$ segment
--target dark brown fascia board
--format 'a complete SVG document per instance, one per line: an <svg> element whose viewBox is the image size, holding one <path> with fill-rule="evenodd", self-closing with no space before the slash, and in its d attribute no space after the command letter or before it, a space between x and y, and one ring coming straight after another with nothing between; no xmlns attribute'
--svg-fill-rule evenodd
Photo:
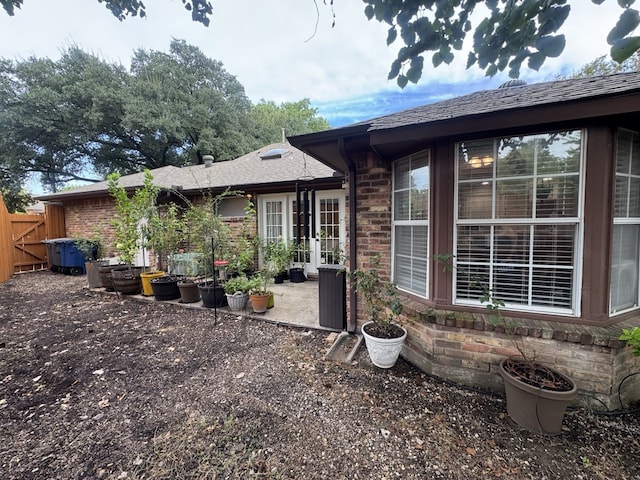
<svg viewBox="0 0 640 480"><path fill-rule="evenodd" d="M370 139L371 145L381 147L388 144L395 143L422 141L444 137L450 137L466 135L476 135L481 133L558 123L571 123L603 117L640 112L640 94L636 93L611 97L597 98L579 101L506 110L477 115L470 115L442 121L430 122L404 127L374 130L370 132Z"/></svg>
<svg viewBox="0 0 640 480"><path fill-rule="evenodd" d="M331 129L326 131L287 137L290 144L324 164L335 170L346 173L348 169L342 158L338 145L341 140L348 145L357 145L356 150L368 146L368 131L371 123L359 123L359 124Z"/></svg>
<svg viewBox="0 0 640 480"><path fill-rule="evenodd" d="M230 186L231 191L245 192L249 192L253 194L261 194L287 192L295 191L295 187L296 183L300 185L308 186L315 189L338 189L342 187L342 176L328 177L319 179L277 182L266 184L251 184ZM201 189L186 189L181 191L182 194L189 196L197 195L204 191ZM226 190L222 188L214 188L210 190L213 193L221 193Z"/></svg>
<svg viewBox="0 0 640 480"><path fill-rule="evenodd" d="M254 184L231 186L231 190L254 192L258 194L263 193L275 193L284 191L295 190L295 183L308 185L315 188L326 189L341 188L343 176L339 176L320 178L322 179L305 180L281 182L276 182L268 184ZM73 200L96 198L102 198L108 195L108 190L101 190L99 191L73 193L69 192L63 195L46 195L34 197L35 200L40 200L47 203L62 202ZM188 196L201 193L203 189L182 189L181 193ZM219 193L223 192L225 188L215 188L210 191ZM125 191L134 191L136 187L127 187ZM169 189L161 187L161 190L168 191Z"/></svg>

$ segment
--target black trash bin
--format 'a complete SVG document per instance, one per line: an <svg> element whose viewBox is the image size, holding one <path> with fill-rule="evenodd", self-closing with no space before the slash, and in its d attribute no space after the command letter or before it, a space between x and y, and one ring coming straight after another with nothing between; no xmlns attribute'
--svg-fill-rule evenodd
<svg viewBox="0 0 640 480"><path fill-rule="evenodd" d="M51 271L55 272L59 271L62 265L61 249L61 245L58 243L58 239L53 239L49 240L45 240L41 241L46 245L48 263L50 267Z"/></svg>
<svg viewBox="0 0 640 480"><path fill-rule="evenodd" d="M345 267L341 265L323 265L318 268L319 276L319 326L340 330L346 329L346 284Z"/></svg>

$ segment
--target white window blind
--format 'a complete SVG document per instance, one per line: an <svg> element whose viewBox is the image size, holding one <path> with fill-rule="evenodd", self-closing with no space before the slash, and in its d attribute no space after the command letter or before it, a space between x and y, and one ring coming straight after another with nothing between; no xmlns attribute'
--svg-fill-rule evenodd
<svg viewBox="0 0 640 480"><path fill-rule="evenodd" d="M610 291L610 314L616 314L638 308L639 290L639 275L640 267L639 263L640 241L640 137L638 133L620 129L617 136L616 173L611 268Z"/></svg>
<svg viewBox="0 0 640 480"><path fill-rule="evenodd" d="M463 142L457 145L457 169L455 251L455 303L478 304L483 295L490 292L512 309L547 311L551 313L577 314L577 250L580 228L580 175L582 134L579 130L526 136Z"/></svg>
<svg viewBox="0 0 640 480"><path fill-rule="evenodd" d="M428 271L429 197L429 154L427 150L394 162L393 210L393 280L399 288L423 297L427 297Z"/></svg>

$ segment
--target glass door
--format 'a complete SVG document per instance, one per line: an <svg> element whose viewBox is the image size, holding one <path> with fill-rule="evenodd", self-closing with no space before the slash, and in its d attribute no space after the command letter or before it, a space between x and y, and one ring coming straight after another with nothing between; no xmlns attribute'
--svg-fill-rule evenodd
<svg viewBox="0 0 640 480"><path fill-rule="evenodd" d="M308 192L305 199L305 195L300 195L300 210L297 206L295 193L261 196L260 201L260 221L259 230L263 241L276 240L281 237L288 242L299 243L291 266L304 268L305 274L315 275L319 266L323 264L341 264L344 260L345 219L344 206L344 193L340 190Z"/></svg>
<svg viewBox="0 0 640 480"><path fill-rule="evenodd" d="M343 195L320 194L318 197L316 208L317 228L318 233L316 238L317 252L317 263L322 264L344 264L344 228Z"/></svg>

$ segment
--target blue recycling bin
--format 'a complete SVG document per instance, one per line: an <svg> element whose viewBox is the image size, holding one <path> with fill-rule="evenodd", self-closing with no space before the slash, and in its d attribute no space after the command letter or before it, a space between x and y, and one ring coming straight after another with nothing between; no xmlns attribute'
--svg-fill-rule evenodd
<svg viewBox="0 0 640 480"><path fill-rule="evenodd" d="M74 239L70 238L57 238L43 241L47 247L47 253L52 271L57 272L74 275L81 275L86 273L85 258L83 254L78 250Z"/></svg>
<svg viewBox="0 0 640 480"><path fill-rule="evenodd" d="M74 239L66 238L62 238L57 240L60 245L61 262L62 272L66 274L77 275L81 275L86 273L86 269L85 264L86 260L83 254L78 250Z"/></svg>

